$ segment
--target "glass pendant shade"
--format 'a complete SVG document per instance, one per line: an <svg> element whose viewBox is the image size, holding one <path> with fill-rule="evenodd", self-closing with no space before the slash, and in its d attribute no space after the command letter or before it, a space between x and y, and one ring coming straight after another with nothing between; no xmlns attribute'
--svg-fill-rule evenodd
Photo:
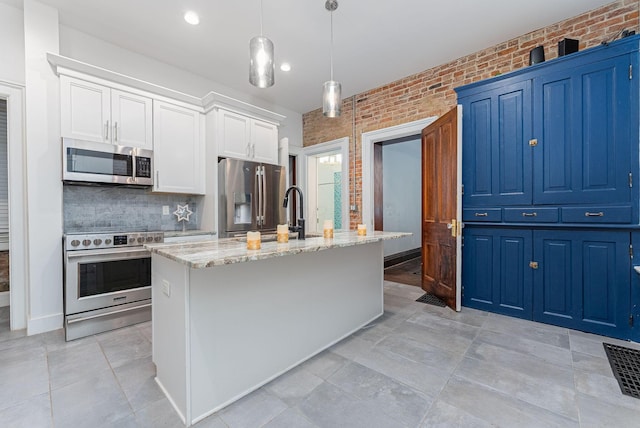
<svg viewBox="0 0 640 428"><path fill-rule="evenodd" d="M275 80L274 46L271 40L266 37L260 36L256 36L250 40L250 61L249 80L252 85L261 88L266 88L274 85Z"/></svg>
<svg viewBox="0 0 640 428"><path fill-rule="evenodd" d="M332 118L340 116L341 112L342 103L341 94L341 84L336 81L331 80L324 83L323 90L323 115Z"/></svg>

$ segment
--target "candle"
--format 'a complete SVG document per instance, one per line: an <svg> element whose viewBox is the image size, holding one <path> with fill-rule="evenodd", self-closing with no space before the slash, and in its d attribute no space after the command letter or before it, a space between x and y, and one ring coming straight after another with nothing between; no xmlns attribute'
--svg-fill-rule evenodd
<svg viewBox="0 0 640 428"><path fill-rule="evenodd" d="M247 235L247 249L252 250L259 250L261 247L261 241L260 232L248 232Z"/></svg>
<svg viewBox="0 0 640 428"><path fill-rule="evenodd" d="M288 226L285 224L277 225L277 243L287 243L288 241L289 235Z"/></svg>
<svg viewBox="0 0 640 428"><path fill-rule="evenodd" d="M364 236L367 234L366 225L367 224L358 224L357 227L357 235L360 236Z"/></svg>
<svg viewBox="0 0 640 428"><path fill-rule="evenodd" d="M331 220L325 220L324 223L323 230L323 234L324 238L333 238L333 221Z"/></svg>

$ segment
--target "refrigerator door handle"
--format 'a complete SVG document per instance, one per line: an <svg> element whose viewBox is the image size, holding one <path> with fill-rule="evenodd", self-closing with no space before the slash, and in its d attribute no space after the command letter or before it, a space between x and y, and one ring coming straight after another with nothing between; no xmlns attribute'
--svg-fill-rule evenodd
<svg viewBox="0 0 640 428"><path fill-rule="evenodd" d="M265 167L264 165L259 168L261 168L262 178L262 189L263 187L262 194L262 204L263 202L262 209L262 215L261 220L263 225L265 224L266 208L268 197L267 193L266 178Z"/></svg>
<svg viewBox="0 0 640 428"><path fill-rule="evenodd" d="M261 222L262 192L262 188L260 174L260 166L257 166L255 170L255 186L257 193L257 203L255 204L256 220L257 227L261 226Z"/></svg>

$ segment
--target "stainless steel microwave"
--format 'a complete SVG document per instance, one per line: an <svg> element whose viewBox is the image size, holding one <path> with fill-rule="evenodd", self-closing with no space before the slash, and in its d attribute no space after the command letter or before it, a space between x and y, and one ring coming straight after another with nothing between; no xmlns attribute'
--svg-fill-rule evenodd
<svg viewBox="0 0 640 428"><path fill-rule="evenodd" d="M153 151L144 149L85 141L67 138L62 138L63 154L63 170L62 177L65 182L105 183L145 186L153 186Z"/></svg>

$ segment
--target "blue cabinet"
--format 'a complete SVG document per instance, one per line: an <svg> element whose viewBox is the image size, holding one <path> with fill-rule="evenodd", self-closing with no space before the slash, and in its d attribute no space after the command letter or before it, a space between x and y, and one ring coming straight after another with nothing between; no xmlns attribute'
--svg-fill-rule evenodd
<svg viewBox="0 0 640 428"><path fill-rule="evenodd" d="M464 228L463 263L463 275L462 279L463 291L463 305L466 306L527 319L531 319L532 313L532 274L528 266L532 253L532 246L531 231L527 230L503 228Z"/></svg>
<svg viewBox="0 0 640 428"><path fill-rule="evenodd" d="M630 338L632 333L630 318L633 310L631 302L631 278L630 231L569 230L495 227L466 227L464 231L463 262L463 306L624 339Z"/></svg>
<svg viewBox="0 0 640 428"><path fill-rule="evenodd" d="M638 168L638 78L633 74L638 68L638 36L614 44L595 48L492 79L457 88L459 104L463 106L463 147L462 154L463 204L465 208L484 207L488 208L517 207L521 209L546 206L567 207L578 205L592 212L601 212L611 206L632 213L630 217L620 215L614 223L638 223L638 198L633 193L633 177ZM606 219L586 218L579 223L606 223ZM554 222L573 223L576 217L560 217ZM511 223L513 217L505 212L499 222ZM550 222L550 217L546 220L534 219L530 222ZM486 222L486 219L466 219Z"/></svg>
<svg viewBox="0 0 640 428"><path fill-rule="evenodd" d="M463 160L462 177L464 186L463 204L470 207L527 204L531 202L531 152L527 144L531 134L531 81L525 81L509 84L492 91L482 91L460 101L463 106Z"/></svg>
<svg viewBox="0 0 640 428"><path fill-rule="evenodd" d="M630 231L535 230L533 234L533 259L538 265L534 271L533 294L533 320L620 338L629 338L631 331L629 320L631 313L631 274Z"/></svg>
<svg viewBox="0 0 640 428"><path fill-rule="evenodd" d="M580 66L565 63L559 70L555 68L533 79L534 103L533 109L534 137L538 143L533 149L533 204L569 205L574 203L631 205L631 190L629 176L632 172L630 98L632 94L629 74L632 58L629 54Z"/></svg>
<svg viewBox="0 0 640 428"><path fill-rule="evenodd" d="M457 88L458 102L463 108L462 160L464 241L462 267L463 305L499 313L625 339L640 340L640 325L633 328L633 318L640 315L640 291L634 290L640 282L640 274L631 273L632 236L640 260L639 157L640 104L639 65L640 36L633 36L611 43L541 63L497 77Z"/></svg>

